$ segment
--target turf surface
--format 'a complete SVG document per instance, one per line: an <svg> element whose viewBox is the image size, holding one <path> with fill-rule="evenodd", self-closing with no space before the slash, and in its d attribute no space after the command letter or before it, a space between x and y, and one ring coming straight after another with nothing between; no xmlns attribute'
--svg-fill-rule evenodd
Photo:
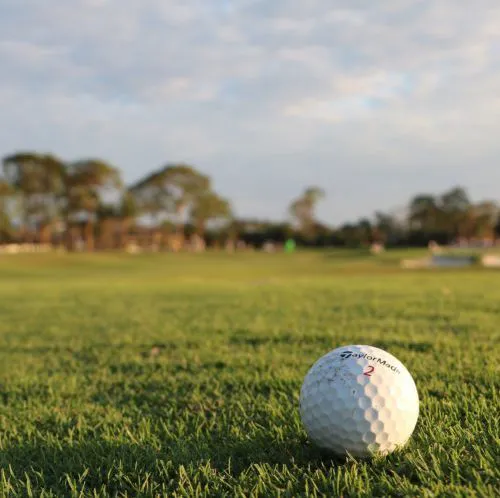
<svg viewBox="0 0 500 498"><path fill-rule="evenodd" d="M2 256L0 260L0 496L493 496L499 491L500 434L499 358L500 288L498 272L474 270L408 272L397 269L397 255L376 259L355 252L288 255L76 255ZM376 345L396 355L413 374L421 399L421 416L409 445L400 453L369 461L333 459L309 444L298 415L298 395L303 377L315 359L336 346L354 343Z"/></svg>

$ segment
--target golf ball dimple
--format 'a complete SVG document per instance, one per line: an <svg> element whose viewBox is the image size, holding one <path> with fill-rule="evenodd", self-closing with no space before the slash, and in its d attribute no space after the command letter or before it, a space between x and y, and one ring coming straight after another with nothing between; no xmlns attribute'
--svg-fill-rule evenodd
<svg viewBox="0 0 500 498"><path fill-rule="evenodd" d="M405 444L413 433L419 414L419 398L414 380L404 365L390 353L376 347L364 345L350 345L334 349L322 357L311 367L304 380L300 394L300 413L303 424L310 439L317 445L340 455L350 454L357 457L366 457L375 453L386 454Z"/></svg>

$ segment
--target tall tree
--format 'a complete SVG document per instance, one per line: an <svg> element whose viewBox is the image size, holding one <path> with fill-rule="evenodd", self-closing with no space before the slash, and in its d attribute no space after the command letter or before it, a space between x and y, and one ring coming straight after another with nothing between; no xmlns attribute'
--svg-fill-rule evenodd
<svg viewBox="0 0 500 498"><path fill-rule="evenodd" d="M66 213L67 229L70 230L76 224L84 223L84 237L86 249L90 251L94 251L95 241L95 224L99 207L104 196L116 196L122 185L120 171L111 165L99 159L87 159L77 161L69 165L66 178L66 194L67 198ZM69 244L72 249L74 242L71 237Z"/></svg>
<svg viewBox="0 0 500 498"><path fill-rule="evenodd" d="M386 213L380 211L376 211L374 217L373 230L374 242L387 243L397 240L395 239L399 236L401 230L397 221L392 214Z"/></svg>
<svg viewBox="0 0 500 498"><path fill-rule="evenodd" d="M461 212L465 211L469 207L471 203L469 199L468 195L466 191L463 187L453 187L453 188L443 193L440 197L440 202L442 206L444 211L449 212Z"/></svg>
<svg viewBox="0 0 500 498"><path fill-rule="evenodd" d="M130 191L134 198L141 213L149 216L154 220L155 232L160 231L166 220L173 218L176 229L176 237L178 241L178 246L182 246L184 237L184 227L185 218L189 216L196 200L210 189L210 178L198 172L194 167L182 164L175 165L170 164L152 173L132 186Z"/></svg>
<svg viewBox="0 0 500 498"><path fill-rule="evenodd" d="M163 224L167 217L175 212L175 200L170 190L165 178L165 174L163 170L156 170L129 187L128 192L130 196L130 200L139 218L146 219L152 226L152 239L158 240L164 231Z"/></svg>
<svg viewBox="0 0 500 498"><path fill-rule="evenodd" d="M440 206L442 217L442 222L444 230L449 233L452 238L462 235L468 223L468 217L471 203L465 189L461 187L454 187L440 196Z"/></svg>
<svg viewBox="0 0 500 498"><path fill-rule="evenodd" d="M159 224L162 218L173 211L175 207L174 200L166 182L164 174L162 170L158 170L149 174L130 186L128 190L140 214L150 217L154 221Z"/></svg>
<svg viewBox="0 0 500 498"><path fill-rule="evenodd" d="M210 188L210 178L204 175L191 166L182 164L176 165L167 165L164 172L169 191L174 199L177 232L179 236L183 232L182 228L184 224L184 216L190 214L190 211L198 200L209 192Z"/></svg>
<svg viewBox="0 0 500 498"><path fill-rule="evenodd" d="M324 198L325 194L324 190L318 187L309 187L304 191L302 195L291 203L289 210L293 218L298 224L300 230L304 236L309 237L313 235L315 223L315 210L319 201Z"/></svg>
<svg viewBox="0 0 500 498"><path fill-rule="evenodd" d="M414 197L411 201L409 207L409 222L411 230L419 230L428 233L432 233L438 231L441 218L440 207L435 196L428 194L421 194Z"/></svg>
<svg viewBox="0 0 500 498"><path fill-rule="evenodd" d="M197 197L191 210L191 217L193 225L196 227L196 232L200 237L204 236L207 223L210 221L221 221L226 222L230 220L232 215L231 205L228 200L221 197L214 192L210 191L201 194Z"/></svg>
<svg viewBox="0 0 500 498"><path fill-rule="evenodd" d="M3 158L3 168L5 177L8 182L18 193L21 199L21 215L24 232L28 233L33 229L38 233L38 237L41 242L49 242L51 225L57 220L60 213L61 202L64 192L65 163L53 155L46 155L29 152L20 152Z"/></svg>

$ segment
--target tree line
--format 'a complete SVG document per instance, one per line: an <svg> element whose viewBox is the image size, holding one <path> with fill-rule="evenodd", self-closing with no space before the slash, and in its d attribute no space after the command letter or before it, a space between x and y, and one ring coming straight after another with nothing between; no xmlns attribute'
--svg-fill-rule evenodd
<svg viewBox="0 0 500 498"><path fill-rule="evenodd" d="M495 201L472 202L464 187L454 187L439 195L423 193L411 199L403 216L378 211L372 216L335 227L320 223L316 216L317 205L327 194L319 187L307 187L288 207L289 218L277 222L263 219L243 219L235 216L231 202L216 191L211 178L194 167L186 164L167 164L149 173L133 184L125 184L119 168L100 159L90 158L67 162L53 155L28 151L14 153L3 158L0 180L0 243L25 242L61 246L71 251L81 246L86 251L126 248L132 241L161 248L179 249L195 237L211 246L238 242L258 247L270 241L280 244L293 237L300 245L323 247L330 246L357 247L377 243L393 246L422 246L434 241L444 245L460 239L494 240L500 235L499 206Z"/></svg>

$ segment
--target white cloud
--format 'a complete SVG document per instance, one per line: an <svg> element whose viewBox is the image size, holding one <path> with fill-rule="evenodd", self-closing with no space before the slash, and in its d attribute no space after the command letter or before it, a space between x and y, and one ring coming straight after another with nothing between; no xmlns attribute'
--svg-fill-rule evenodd
<svg viewBox="0 0 500 498"><path fill-rule="evenodd" d="M281 216L289 199L306 184L320 183L333 192L321 211L331 221L362 212L368 214L381 202L387 202L388 182L397 181L401 195L416 189L467 181L478 188L477 195L493 196L492 182L478 184L470 171L500 179L492 159L500 153L496 135L500 114L500 44L500 5L494 0L478 0L473 8L466 0L382 0L378 2L311 0L248 0L237 2L210 0L3 0L0 5L0 100L1 150L6 154L17 148L41 148L71 158L81 155L99 155L121 166L129 180L169 160L190 161L209 173L234 201L248 215L253 201L256 211L270 205L271 215ZM346 196L343 192L359 180L360 171L367 176L367 186Z"/></svg>

